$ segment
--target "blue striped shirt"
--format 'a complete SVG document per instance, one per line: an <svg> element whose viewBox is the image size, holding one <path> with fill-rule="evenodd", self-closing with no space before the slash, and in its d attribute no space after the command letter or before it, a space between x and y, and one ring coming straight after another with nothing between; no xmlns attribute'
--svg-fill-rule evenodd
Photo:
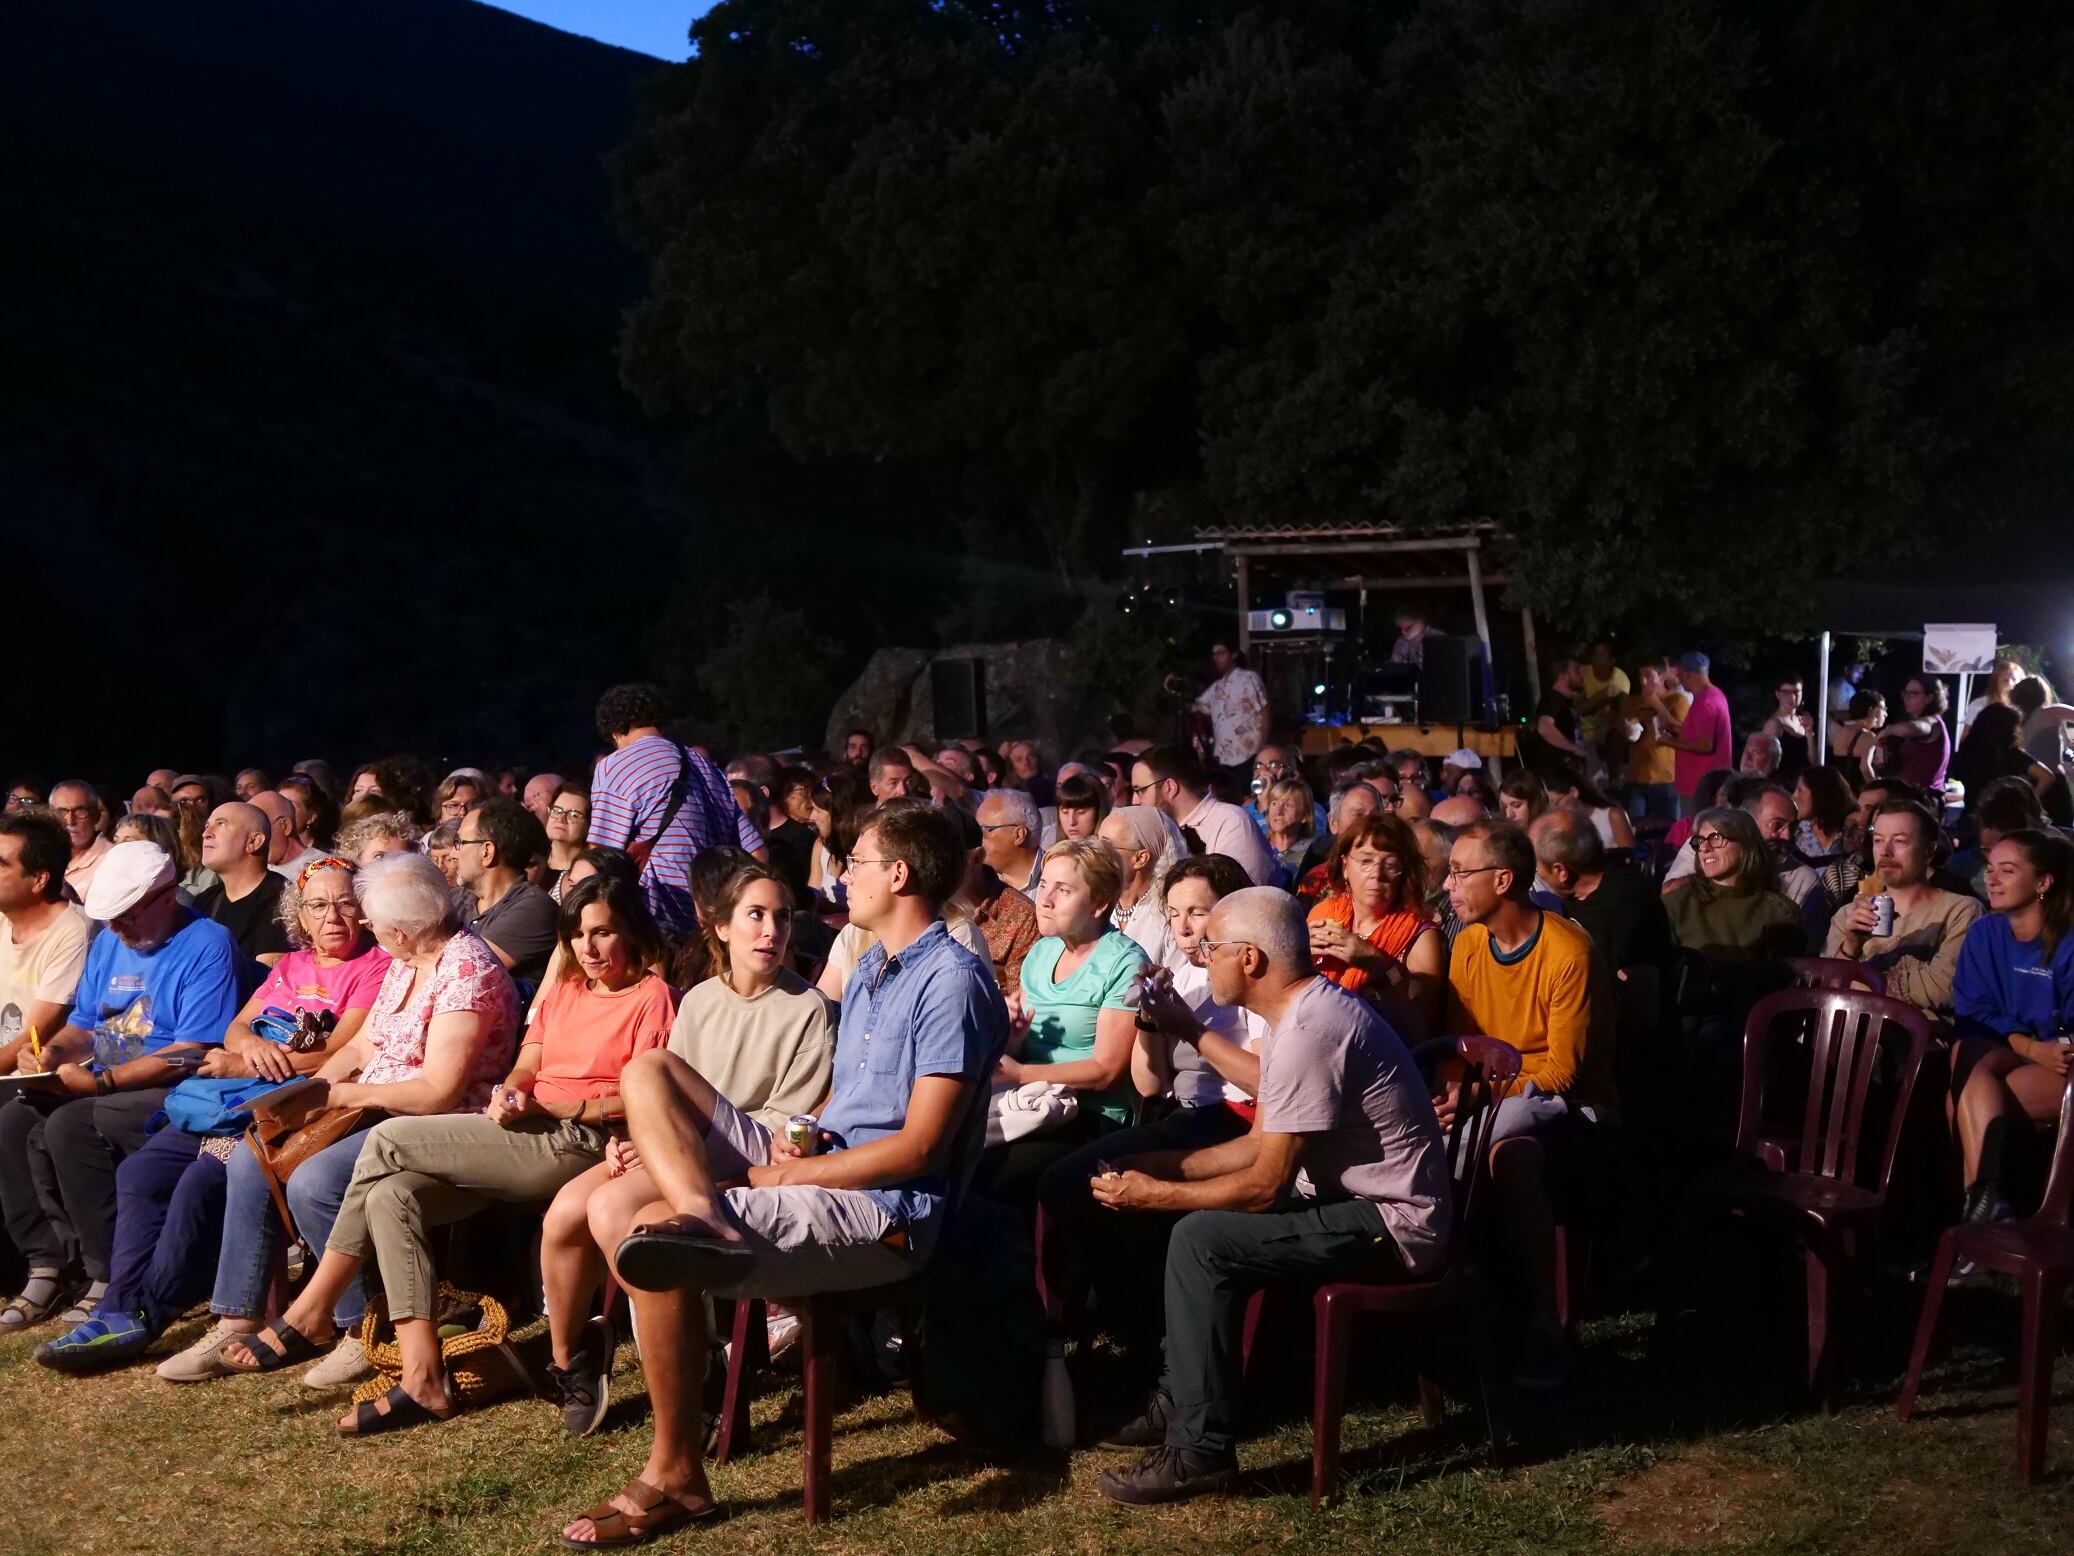
<svg viewBox="0 0 2074 1556"><path fill-rule="evenodd" d="M691 764L683 802L651 852L640 877L644 895L660 926L680 935L698 927L691 891L691 870L696 857L708 848L733 842L752 852L766 843L755 823L736 806L731 788L721 771L701 753L684 750L660 735L643 736L603 759L594 770L588 839L591 844L621 848L655 837L685 759Z"/></svg>

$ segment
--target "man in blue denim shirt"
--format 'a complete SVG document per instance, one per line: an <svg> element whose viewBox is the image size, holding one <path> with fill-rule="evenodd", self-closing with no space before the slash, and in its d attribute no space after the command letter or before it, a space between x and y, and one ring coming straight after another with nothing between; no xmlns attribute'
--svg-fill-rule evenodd
<svg viewBox="0 0 2074 1556"><path fill-rule="evenodd" d="M824 1151L802 1156L720 1096L693 1068L664 1049L641 1055L622 1071L621 1088L633 1147L663 1197L643 1210L612 1261L633 1299L655 1425L652 1449L640 1477L564 1529L565 1544L602 1546L657 1534L716 1510L701 1460L700 1388L707 1352L704 1294L795 1296L891 1283L917 1271L933 1247L954 1185L969 1170L983 1141L985 1087L1006 1043L1009 1019L990 966L950 938L940 913L965 873L959 832L944 813L918 800L882 803L851 853L846 870L851 920L878 936L846 987L829 1096L819 1112Z"/></svg>

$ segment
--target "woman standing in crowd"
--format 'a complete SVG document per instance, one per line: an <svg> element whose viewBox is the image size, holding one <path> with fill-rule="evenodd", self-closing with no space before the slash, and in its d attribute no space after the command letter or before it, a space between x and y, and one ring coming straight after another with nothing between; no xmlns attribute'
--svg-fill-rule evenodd
<svg viewBox="0 0 2074 1556"><path fill-rule="evenodd" d="M547 888L556 901L562 900L565 873L586 845L590 811L587 787L565 782L557 790L546 813L545 829L549 844L547 864Z"/></svg>
<svg viewBox="0 0 2074 1556"><path fill-rule="evenodd" d="M1313 842L1315 834L1314 802L1309 787L1299 779L1285 778L1273 783L1263 796L1268 827L1268 841L1284 872L1284 880L1293 881L1300 874L1302 863Z"/></svg>
<svg viewBox="0 0 2074 1556"><path fill-rule="evenodd" d="M1391 814L1371 814L1341 831L1327 860L1328 894L1307 915L1311 947L1319 973L1352 993L1361 993L1380 1004L1408 1043L1436 1034L1446 989L1447 954L1435 922L1426 909L1426 863L1411 827Z"/></svg>
<svg viewBox="0 0 2074 1556"><path fill-rule="evenodd" d="M1852 697L1845 716L1833 722L1828 757L1829 765L1845 775L1854 787L1871 777L1873 756L1878 747L1878 735L1886 723L1887 709L1884 697L1875 690L1860 690Z"/></svg>
<svg viewBox="0 0 2074 1556"><path fill-rule="evenodd" d="M1812 753L1807 713L1803 705L1803 682L1797 677L1781 677L1775 687L1775 708L1761 728L1780 742L1781 758L1773 777L1783 784L1790 784L1812 764Z"/></svg>
<svg viewBox="0 0 2074 1556"><path fill-rule="evenodd" d="M788 889L769 867L751 862L723 883L703 920L715 974L684 995L668 1035L668 1049L708 1079L719 1093L781 1139L792 1115L817 1112L828 1091L837 1019L833 1004L784 965L794 916ZM549 1378L571 1434L593 1433L607 1410L615 1338L604 1319L590 1317L608 1257L659 1192L623 1132L615 1132L604 1161L567 1183L555 1197L542 1228L541 1257L552 1349Z"/></svg>
<svg viewBox="0 0 2074 1556"><path fill-rule="evenodd" d="M1971 726L1984 708L1994 705L2010 706L2012 689L2024 678L2025 672L2018 660L1998 656L1994 661L1983 692L1971 700L1964 709L1959 722L1958 737L1962 744Z"/></svg>
<svg viewBox="0 0 2074 1556"><path fill-rule="evenodd" d="M1158 882L1188 851L1177 825L1155 806L1131 805L1117 808L1101 825L1100 839L1111 846L1124 867L1124 878L1111 910L1111 923L1135 941L1152 964L1173 967L1177 959L1160 898Z"/></svg>
<svg viewBox="0 0 2074 1556"><path fill-rule="evenodd" d="M661 937L638 890L604 877L574 887L563 904L556 927L565 965L507 1075L478 1113L388 1119L374 1128L362 1150L317 1268L303 1292L266 1334L281 1343L282 1366L330 1336L332 1309L371 1258L378 1261L400 1357L401 1382L378 1400L360 1403L337 1424L340 1435L364 1437L451 1416L457 1403L444 1373L436 1324L437 1279L425 1233L495 1202L526 1204L546 1200L605 1157L610 1123L622 1115L618 1075L633 1056L664 1044L676 1012L676 994L651 969L662 953Z"/></svg>
<svg viewBox="0 0 2074 1556"><path fill-rule="evenodd" d="M1022 1211L1032 1207L1042 1173L1063 1155L1127 1122L1132 1098L1128 1081L1136 1031L1138 974L1147 959L1136 941L1111 924L1111 914L1124 886L1125 868L1117 850L1103 839L1060 842L1045 853L1035 903L1041 937L1023 961L1021 999L1010 1006L1017 1034L997 1070L997 1079L1012 1087L1043 1081L1071 1088L1079 1099L1075 1117L1061 1126L984 1150L973 1187L984 1197ZM1143 807L1124 807L1114 818Z"/></svg>
<svg viewBox="0 0 2074 1556"><path fill-rule="evenodd" d="M2006 1219L2011 1213L2002 1189L2013 1132L2056 1120L2074 1059L2074 848L2063 837L2044 831L2016 831L2002 838L1989 853L1986 883L1990 913L1972 924L1961 947L1953 985L1957 1032L1972 1063L1955 1109L1966 1189L1965 1220L1976 1223Z"/></svg>
<svg viewBox="0 0 2074 1556"><path fill-rule="evenodd" d="M2026 780L2042 800L2056 774L2029 754L2022 744L2023 717L2015 707L1992 702L1981 710L1950 761L1950 776L1965 787L1967 810L1972 811L1989 784L1999 778L2014 777Z"/></svg>
<svg viewBox="0 0 2074 1556"><path fill-rule="evenodd" d="M1942 679L1922 672L1908 677L1902 692L1904 718L1887 724L1878 737L1885 752L1884 772L1931 795L1933 805L1937 805L1951 756L1951 736L1944 720L1949 698Z"/></svg>
<svg viewBox="0 0 2074 1556"><path fill-rule="evenodd" d="M479 1111L509 1062L518 1016L514 986L494 952L479 937L460 929L451 892L436 866L419 854L392 854L362 869L357 889L363 915L391 962L364 1026L316 1072L328 1084L327 1107L373 1109L410 1118ZM217 1353L229 1372L275 1371L320 1354L335 1331L351 1331L365 1310L365 1290L357 1276L342 1287L330 1315L313 1318L310 1335L280 1322L258 1331L281 1228L259 1160L250 1151L233 1155L228 1178L223 1240L210 1310L235 1330ZM301 1162L283 1189L296 1232L314 1251L326 1244L371 1124ZM351 1382L366 1369L357 1340L348 1339L305 1381L322 1388Z"/></svg>

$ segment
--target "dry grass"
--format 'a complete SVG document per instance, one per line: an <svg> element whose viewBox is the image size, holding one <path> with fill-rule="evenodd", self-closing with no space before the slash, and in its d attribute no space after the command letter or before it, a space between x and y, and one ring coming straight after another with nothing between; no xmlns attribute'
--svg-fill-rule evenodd
<svg viewBox="0 0 2074 1556"><path fill-rule="evenodd" d="M724 1526L671 1540L663 1548L795 1553L1072 1552L1474 1552L1801 1551L1889 1556L1898 1549L2066 1550L2074 1494L2064 1473L2037 1490L2016 1486L2006 1372L1992 1353L1966 1352L1946 1371L1929 1419L1901 1428L1882 1403L1830 1418L1785 1416L1775 1405L1705 1401L1709 1379L1641 1368L1632 1326L1601 1325L1579 1387L1521 1423L1526 1441L1512 1468L1491 1467L1466 1410L1437 1435L1423 1429L1392 1387L1348 1418L1349 1491L1341 1505L1316 1514L1306 1506L1308 1427L1286 1419L1245 1445L1249 1493L1143 1513L1111 1508L1094 1491L1095 1476L1118 1456L1091 1450L1002 1469L975 1461L913 1417L903 1395L859 1401L838 1417L834 1521L809 1531L800 1513L799 1399L792 1379L757 1403L756 1451L713 1475L733 1514ZM554 1549L559 1524L638 1470L647 1444L645 1401L630 1347L623 1350L608 1430L588 1443L567 1440L552 1409L535 1400L508 1400L451 1424L360 1444L332 1437L339 1401L309 1398L288 1375L173 1389L142 1366L87 1380L64 1379L30 1363L30 1339L0 1341L0 1452L17 1492L0 1505L0 1551L175 1556L392 1552L418 1556ZM1682 1424L1665 1407L1674 1398L1739 1417L1714 1428ZM2064 1422L2054 1438L2055 1463L2074 1463ZM183 1345L197 1330L190 1322L165 1342Z"/></svg>

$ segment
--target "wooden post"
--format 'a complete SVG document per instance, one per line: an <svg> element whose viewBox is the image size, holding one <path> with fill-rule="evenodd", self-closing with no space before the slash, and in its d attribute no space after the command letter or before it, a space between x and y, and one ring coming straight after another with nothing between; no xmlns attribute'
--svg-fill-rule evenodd
<svg viewBox="0 0 2074 1556"><path fill-rule="evenodd" d="M1238 613L1238 648L1240 653L1246 655L1250 664L1251 637L1249 624L1250 602L1249 573L1249 557L1241 552L1235 558Z"/></svg>
<svg viewBox="0 0 2074 1556"><path fill-rule="evenodd" d="M1487 668L1494 668L1494 655L1485 599L1479 547L1473 546L1466 551L1468 576L1477 634L1484 650Z"/></svg>

